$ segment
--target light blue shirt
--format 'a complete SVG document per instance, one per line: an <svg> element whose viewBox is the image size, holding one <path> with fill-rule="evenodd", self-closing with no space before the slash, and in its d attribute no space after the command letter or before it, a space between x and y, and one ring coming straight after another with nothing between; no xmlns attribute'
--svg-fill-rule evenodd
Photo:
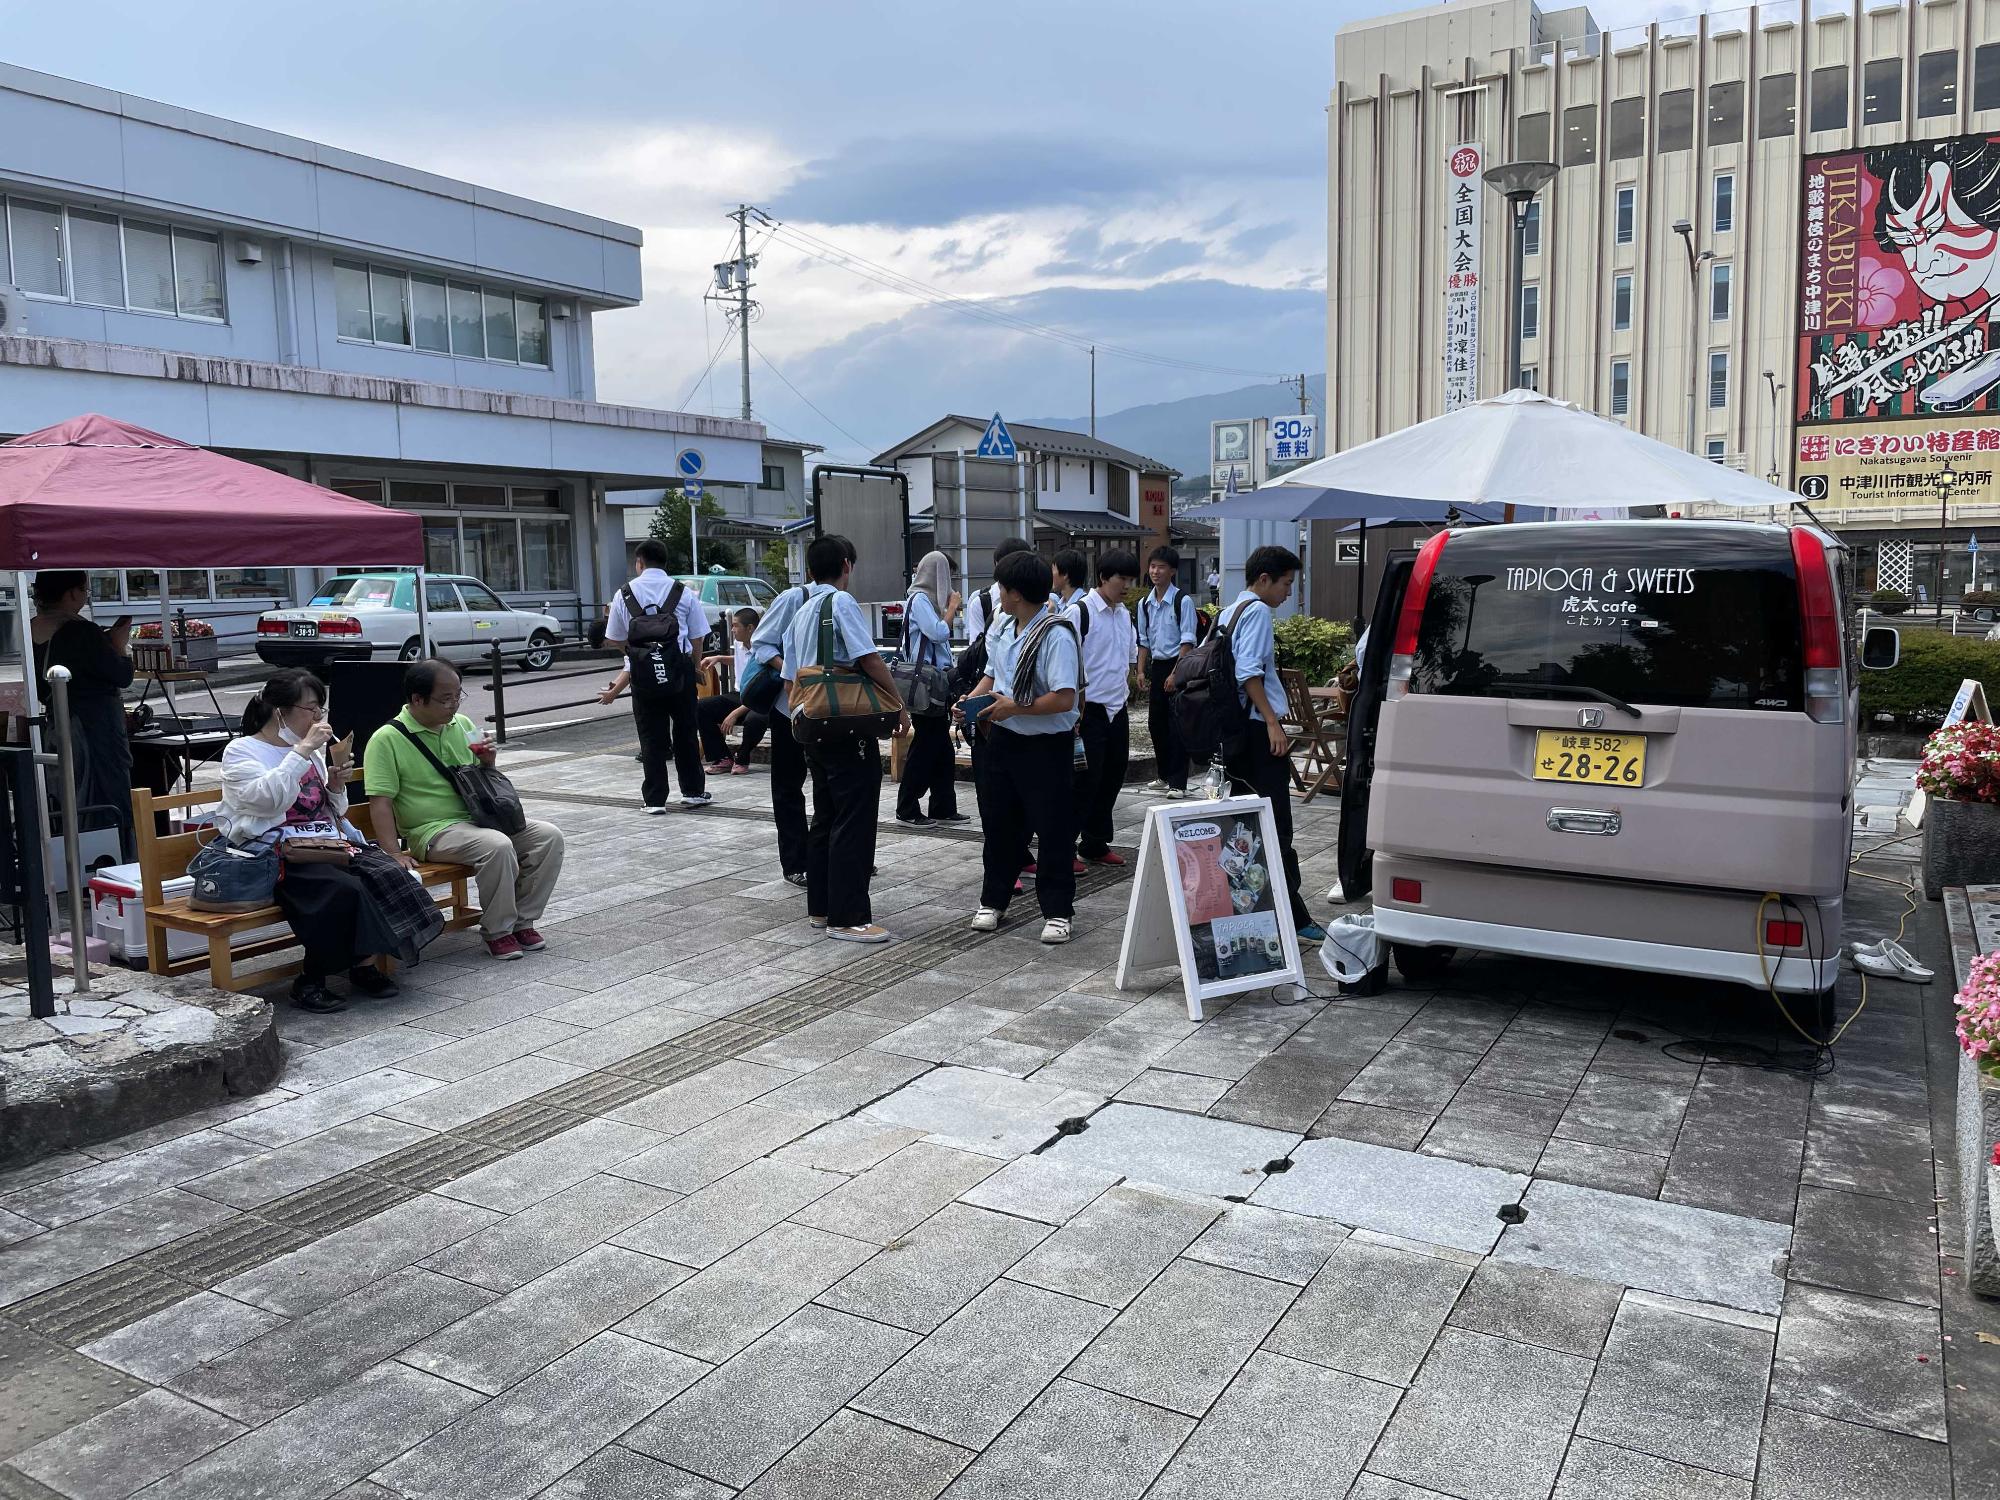
<svg viewBox="0 0 2000 1500"><path fill-rule="evenodd" d="M784 643L787 632L803 597L803 590L793 587L781 592L762 616L752 634L751 653L754 661L769 661L784 655Z"/></svg>
<svg viewBox="0 0 2000 1500"><path fill-rule="evenodd" d="M1026 697L1016 697L1013 672L1025 630L1017 626L1012 616L1004 616L988 632L988 667L996 692L1019 701L1031 701L1045 693L1078 688L1080 681L1080 656L1076 634L1058 624L1043 640L1036 662L1034 681L1022 685ZM1081 714L1073 699L1072 708L1056 713L1019 715L996 725L999 730L1027 734L1072 734ZM1029 622L1029 628L1053 612L1048 603Z"/></svg>
<svg viewBox="0 0 2000 1500"><path fill-rule="evenodd" d="M1138 613L1138 644L1158 660L1172 660L1195 642L1195 613L1192 598L1170 584L1165 600L1157 599L1150 586L1141 597Z"/></svg>
<svg viewBox="0 0 2000 1500"><path fill-rule="evenodd" d="M906 601L905 618L905 648L909 660L938 667L948 672L954 667L954 660L950 646L950 632L927 592L921 589L913 592Z"/></svg>
<svg viewBox="0 0 2000 1500"><path fill-rule="evenodd" d="M828 583L813 583L796 611L785 637L783 678L787 683L796 681L797 667L819 664L819 630L822 600L831 595L834 601L832 616L834 660L826 665L852 666L859 658L879 652L859 603L849 594Z"/></svg>
<svg viewBox="0 0 2000 1500"><path fill-rule="evenodd" d="M1230 626L1230 639L1239 687L1239 697L1253 720L1262 721L1263 717L1240 684L1259 678L1263 681L1266 696L1273 712L1282 718L1288 711L1288 700L1280 683L1275 654L1274 618L1271 607L1247 590L1218 616L1217 627Z"/></svg>

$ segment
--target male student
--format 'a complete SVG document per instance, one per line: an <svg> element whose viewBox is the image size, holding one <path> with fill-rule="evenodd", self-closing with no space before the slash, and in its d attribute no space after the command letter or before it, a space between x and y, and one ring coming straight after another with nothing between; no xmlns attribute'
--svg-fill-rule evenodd
<svg viewBox="0 0 2000 1500"><path fill-rule="evenodd" d="M1148 683L1149 727L1159 775L1146 789L1150 793L1176 799L1186 794L1189 765L1166 686L1179 656L1196 643L1196 613L1194 601L1175 585L1181 557L1171 546L1158 546L1149 555L1148 572L1152 587L1140 597L1137 627L1139 671Z"/></svg>
<svg viewBox="0 0 2000 1500"><path fill-rule="evenodd" d="M1282 546L1263 546L1252 551L1244 564L1245 592L1218 614L1218 627L1228 627L1241 700L1252 721L1241 746L1225 763L1234 793L1268 797L1286 874L1294 923L1302 941L1321 941L1326 934L1310 915L1303 899L1298 860L1294 850L1289 752L1290 740L1281 723L1289 704L1277 672L1273 610L1289 597L1302 559Z"/></svg>
<svg viewBox="0 0 2000 1500"><path fill-rule="evenodd" d="M1082 552L1072 547L1059 550L1052 560L1053 575L1052 594L1055 610L1078 623L1084 594L1089 584L1089 562Z"/></svg>
<svg viewBox="0 0 2000 1500"><path fill-rule="evenodd" d="M1056 945L1071 940L1075 895L1075 820L1073 752L1081 662L1074 624L1058 616L1051 603L1052 569L1039 555L1025 551L1004 557L995 567L1003 618L988 635L989 672L973 693L998 695L980 714L985 770L979 789L983 839L981 904L970 925L977 931L997 930L1021 870L1021 853L1031 835L1037 843L1036 890L1044 921L1041 942Z"/></svg>
<svg viewBox="0 0 2000 1500"><path fill-rule="evenodd" d="M664 543L650 538L638 543L633 564L634 578L613 598L605 631L605 645L626 653L627 664L598 696L607 705L630 683L642 762L642 802L645 813L663 814L669 790L667 759L671 752L685 808L704 807L714 800L706 788L696 716L696 654L711 627L695 592L665 573L668 556Z"/></svg>
<svg viewBox="0 0 2000 1500"><path fill-rule="evenodd" d="M750 644L760 617L756 609L742 606L730 614L731 651L703 657L698 667L705 673L713 663L730 662L736 691L715 693L697 699L697 720L708 775L747 775L750 756L767 731L769 722L765 716L739 713L743 706L739 690L750 665ZM737 721L744 725L740 748L732 753L724 736Z"/></svg>
<svg viewBox="0 0 2000 1500"><path fill-rule="evenodd" d="M1127 705L1132 670L1137 660L1136 630L1125 600L1138 575L1138 558L1132 551L1116 550L1101 555L1097 569L1097 588L1081 596L1078 607L1085 623L1082 643L1084 698L1080 727L1086 754L1086 772L1078 788L1079 853L1084 861L1120 866L1126 862L1110 848L1115 804L1129 761L1129 728Z"/></svg>
<svg viewBox="0 0 2000 1500"><path fill-rule="evenodd" d="M976 641L1002 618L999 602L1000 585L996 582L977 592L967 602L965 612L967 644ZM1007 556L1032 550L1031 542L1016 536L1004 539L993 548L992 557L997 576L998 565Z"/></svg>
<svg viewBox="0 0 2000 1500"><path fill-rule="evenodd" d="M808 920L836 940L870 944L890 941L891 933L873 921L869 898L882 780L879 744L873 737L851 734L824 734L801 746L813 785L813 811L807 839ZM811 583L795 612L784 646L784 680L795 684L800 668L814 665L851 666L893 696L894 684L859 605L847 590L856 558L855 548L843 537L827 534L811 542L805 557ZM821 617L831 603L832 661L820 662ZM901 715L899 733L911 732L909 714Z"/></svg>
<svg viewBox="0 0 2000 1500"><path fill-rule="evenodd" d="M808 824L805 791L809 772L801 749L792 735L787 690L781 687L769 725L771 756L771 801L778 839L781 870L785 881L801 888L807 885ZM749 653L754 663L773 664L773 670L782 670L786 634L809 586L803 583L786 589L775 598L752 633ZM853 546L842 537L834 538L844 545L850 562L854 556Z"/></svg>

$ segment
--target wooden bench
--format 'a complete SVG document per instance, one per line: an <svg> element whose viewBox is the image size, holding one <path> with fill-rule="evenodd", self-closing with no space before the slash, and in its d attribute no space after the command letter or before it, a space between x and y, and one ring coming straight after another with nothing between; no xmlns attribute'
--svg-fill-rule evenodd
<svg viewBox="0 0 2000 1500"><path fill-rule="evenodd" d="M238 992L298 973L299 961L237 973L235 962L298 947L297 939L289 932L236 946L232 938L286 920L276 904L241 913L214 913L190 909L187 897L164 898L165 882L183 876L201 841L194 832L157 835L154 815L220 804L221 790L213 788L162 796L141 788L133 791L134 822L147 936L148 969L158 975L181 975L207 968L214 988ZM446 931L475 925L481 915L469 896L475 872L467 865L425 862L417 866L425 888L448 887L448 897L438 903L446 915ZM179 959L169 957L168 932L192 934L206 939L208 953ZM369 804L356 803L347 816L364 837L375 838ZM386 970L394 966L386 957L379 963Z"/></svg>

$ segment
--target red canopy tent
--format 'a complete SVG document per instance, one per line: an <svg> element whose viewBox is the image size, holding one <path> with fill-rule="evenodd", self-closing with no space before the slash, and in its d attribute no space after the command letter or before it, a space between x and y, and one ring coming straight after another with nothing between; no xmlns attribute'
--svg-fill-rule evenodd
<svg viewBox="0 0 2000 1500"><path fill-rule="evenodd" d="M93 413L0 444L0 569L23 570L129 567L180 568L418 564L423 560L421 520Z"/></svg>

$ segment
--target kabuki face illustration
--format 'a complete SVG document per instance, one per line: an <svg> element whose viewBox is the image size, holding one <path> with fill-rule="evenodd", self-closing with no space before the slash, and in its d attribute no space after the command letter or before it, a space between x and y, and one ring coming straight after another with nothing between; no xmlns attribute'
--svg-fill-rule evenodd
<svg viewBox="0 0 2000 1500"><path fill-rule="evenodd" d="M1905 145L1883 153L1881 188L1876 227L1878 243L1898 255L1925 296L1937 303L1959 303L1983 291L1990 295L2000 291L2000 152L1981 140L1969 150Z"/></svg>

